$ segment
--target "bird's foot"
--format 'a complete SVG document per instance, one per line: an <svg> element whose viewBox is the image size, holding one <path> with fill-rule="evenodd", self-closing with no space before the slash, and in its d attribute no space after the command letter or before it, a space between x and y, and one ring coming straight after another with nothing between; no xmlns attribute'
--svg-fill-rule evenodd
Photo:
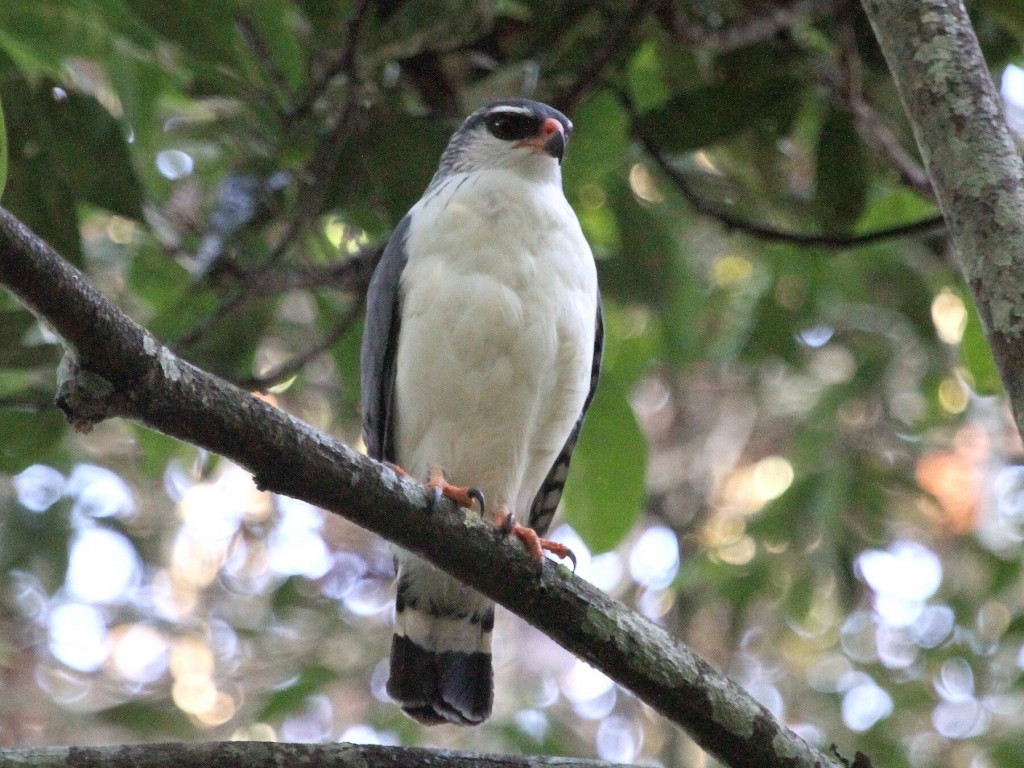
<svg viewBox="0 0 1024 768"><path fill-rule="evenodd" d="M483 493L480 489L470 486L456 486L449 483L442 469L437 466L430 466L429 477L426 487L432 491L432 501L435 506L442 497L446 498L463 507L471 510L474 500L478 505L482 516L485 510L485 502Z"/></svg>
<svg viewBox="0 0 1024 768"><path fill-rule="evenodd" d="M519 525L516 521L514 513L505 505L501 505L496 513L495 521L500 530L507 535L511 534L522 541L524 545L537 562L538 568L542 569L545 557L543 553L546 551L550 552L560 559L570 559L574 573L577 566L577 560L573 551L563 544L542 538L531 528Z"/></svg>

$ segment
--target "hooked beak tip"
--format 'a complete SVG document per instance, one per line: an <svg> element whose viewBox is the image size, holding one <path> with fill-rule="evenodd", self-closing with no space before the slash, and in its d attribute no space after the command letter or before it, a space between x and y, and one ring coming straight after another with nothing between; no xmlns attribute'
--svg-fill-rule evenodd
<svg viewBox="0 0 1024 768"><path fill-rule="evenodd" d="M545 152L555 159L561 164L564 155L566 144L564 134L562 130L554 131L545 141L543 145Z"/></svg>

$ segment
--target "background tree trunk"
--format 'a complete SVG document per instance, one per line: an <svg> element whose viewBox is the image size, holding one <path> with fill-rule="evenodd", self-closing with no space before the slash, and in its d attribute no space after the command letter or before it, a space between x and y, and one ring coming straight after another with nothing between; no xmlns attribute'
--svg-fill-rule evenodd
<svg viewBox="0 0 1024 768"><path fill-rule="evenodd" d="M966 10L960 0L863 0L863 5L893 75L964 274L984 326L1020 430L1024 434L1024 195L1024 166L1007 126L1000 100Z"/></svg>

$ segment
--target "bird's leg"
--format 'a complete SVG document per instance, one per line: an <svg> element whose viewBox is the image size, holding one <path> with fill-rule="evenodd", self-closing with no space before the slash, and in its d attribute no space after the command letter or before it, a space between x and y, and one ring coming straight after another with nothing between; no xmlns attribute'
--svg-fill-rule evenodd
<svg viewBox="0 0 1024 768"><path fill-rule="evenodd" d="M501 504L498 509L495 516L495 523L504 534L510 534L521 540L537 562L539 567L543 567L544 551L548 551L561 559L569 559L572 563L574 573L577 566L577 560L573 551L563 544L542 538L532 529L518 524L513 513L506 504Z"/></svg>
<svg viewBox="0 0 1024 768"><path fill-rule="evenodd" d="M432 465L429 470L429 477L426 487L432 491L434 505L444 497L465 508L471 509L474 500L480 508L481 517L485 509L484 495L480 489L470 486L456 486L449 483L442 469L438 466Z"/></svg>

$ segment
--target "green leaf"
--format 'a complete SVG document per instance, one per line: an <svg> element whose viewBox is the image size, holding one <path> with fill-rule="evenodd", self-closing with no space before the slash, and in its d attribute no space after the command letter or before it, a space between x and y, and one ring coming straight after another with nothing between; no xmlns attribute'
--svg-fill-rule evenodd
<svg viewBox="0 0 1024 768"><path fill-rule="evenodd" d="M303 84L306 65L304 50L295 33L300 14L292 4L278 0L250 0L245 7L262 37L262 42L266 44L274 64L283 75L289 87L294 91L298 91Z"/></svg>
<svg viewBox="0 0 1024 768"><path fill-rule="evenodd" d="M823 227L829 232L846 232L851 230L864 211L870 178L866 153L855 127L852 114L845 110L831 109L826 117L821 130L818 143L814 208L816 216Z"/></svg>
<svg viewBox="0 0 1024 768"><path fill-rule="evenodd" d="M43 343L40 333L35 333L32 340L40 343L25 343L26 337L37 328L37 321L31 313L19 307L10 309L0 309L0 336L6 343L0 345L0 369L34 368L39 366L54 367L59 360L61 349L59 345Z"/></svg>
<svg viewBox="0 0 1024 768"><path fill-rule="evenodd" d="M389 113L382 108L374 110L365 120L366 130L350 137L338 154L339 166L328 180L329 187L325 197L324 209L341 208L346 212L346 221L375 232L381 230L381 213L388 227L397 223L419 199L434 173L452 128L435 119L399 113Z"/></svg>
<svg viewBox="0 0 1024 768"><path fill-rule="evenodd" d="M967 309L967 323L959 347L960 364L969 372L972 379L972 388L980 395L992 395L1002 392L1003 388L1000 374L984 332L979 315L970 297L963 296Z"/></svg>
<svg viewBox="0 0 1024 768"><path fill-rule="evenodd" d="M656 40L648 40L639 47L629 63L627 77L630 95L634 105L641 114L665 104L672 96L666 83L662 63L662 53Z"/></svg>
<svg viewBox="0 0 1024 768"><path fill-rule="evenodd" d="M273 321L277 299L270 298L254 301L232 312L204 332L198 340L187 348L186 355L190 361L210 372L229 379L243 379L252 375L252 363L256 348L269 324ZM177 301L168 304L148 325L156 337L167 342L173 342L189 332L216 308L213 294L197 285L184 287Z"/></svg>
<svg viewBox="0 0 1024 768"><path fill-rule="evenodd" d="M360 356L362 337L362 323L360 318L330 350L338 371L339 381L339 391L336 403L339 415L344 420L354 420L358 423L360 390ZM320 309L319 315L322 321L319 325L322 333L326 333L341 318L341 313L322 298L317 301Z"/></svg>
<svg viewBox="0 0 1024 768"><path fill-rule="evenodd" d="M1018 0L987 0L986 9L994 15L1010 33L1016 37L1018 44L1024 44L1024 8Z"/></svg>
<svg viewBox="0 0 1024 768"><path fill-rule="evenodd" d="M8 408L0 409L0 471L16 473L35 463L46 462L55 462L61 458L63 437L65 433L66 423L61 413L55 407L39 413Z"/></svg>
<svg viewBox="0 0 1024 768"><path fill-rule="evenodd" d="M624 182L616 178L607 186L608 203L616 217L619 247L614 249L609 256L598 261L601 287L604 295L626 303L640 303L661 311L669 302L674 291L672 262L678 248L668 229L666 221L653 208L638 201Z"/></svg>
<svg viewBox="0 0 1024 768"><path fill-rule="evenodd" d="M151 28L167 39L177 44L197 61L212 65L237 63L239 51L239 38L235 26L235 16L238 6L237 0L208 0L202 3L196 3L191 0L163 0L157 3L150 0L124 0L126 7Z"/></svg>
<svg viewBox="0 0 1024 768"><path fill-rule="evenodd" d="M307 697L320 691L324 686L338 678L338 673L321 665L313 665L303 670L296 680L284 688L273 693L259 713L256 719L260 721L270 721L275 720L294 711L304 703Z"/></svg>
<svg viewBox="0 0 1024 768"><path fill-rule="evenodd" d="M15 73L11 64L0 53L0 98L4 102L9 150L8 180L3 204L27 226L44 239L63 256L77 265L81 263L81 249L72 184L65 166L63 153L58 149L59 142L48 119L40 90L30 87L27 81ZM78 148L77 155L88 154Z"/></svg>
<svg viewBox="0 0 1024 768"><path fill-rule="evenodd" d="M608 92L600 92L583 103L573 114L574 131L568 145L565 163L565 184L569 200L575 203L585 185L600 183L610 173L622 168L629 146L629 118L616 98Z"/></svg>
<svg viewBox="0 0 1024 768"><path fill-rule="evenodd" d="M798 365L802 359L803 350L797 342L795 316L780 305L774 293L767 292L760 297L752 316L752 323L749 329L750 334L742 350L742 355L754 363L776 356L793 365Z"/></svg>
<svg viewBox="0 0 1024 768"><path fill-rule="evenodd" d="M38 575L45 589L51 594L60 588L65 580L71 531L70 500L64 496L42 512L28 511L13 499L0 499L0 518L4 521L3 536L0 540L0 573L8 574L13 570L28 570Z"/></svg>
<svg viewBox="0 0 1024 768"><path fill-rule="evenodd" d="M166 314L159 328L151 328L160 338L171 339L180 336L200 314L189 317L175 316L171 309L182 300L183 294L191 298L191 308L201 313L211 310L216 299L210 290L201 290L192 284L194 278L173 258L152 242L145 240L134 255L129 266L128 283L136 297L149 312Z"/></svg>
<svg viewBox="0 0 1024 768"><path fill-rule="evenodd" d="M867 232L912 222L936 215L937 209L934 202L903 186L893 187L885 187L878 185L873 188L865 209L858 223L858 231Z"/></svg>
<svg viewBox="0 0 1024 768"><path fill-rule="evenodd" d="M601 377L596 396L587 415L580 441L574 452L565 493L565 518L594 553L609 551L615 547L631 529L643 510L645 495L646 443L633 414L629 401L632 390L656 353L658 342L653 320L643 312L623 312L610 303L605 303L605 349Z"/></svg>
<svg viewBox="0 0 1024 768"><path fill-rule="evenodd" d="M139 465L143 474L154 479L162 477L170 460L177 458L186 463L195 456L197 449L191 445L164 434L133 423L128 423L138 446Z"/></svg>
<svg viewBox="0 0 1024 768"><path fill-rule="evenodd" d="M145 275L145 264L160 264L160 257L156 254L149 258L139 258L139 266L131 272L133 285L138 285L142 296L151 302L151 308L157 312L148 322L148 327L155 337L166 343L173 343L189 332L196 324L216 310L217 296L211 289L200 284L191 284L191 278L185 275L175 289L169 282L164 293L160 293L159 284L174 276L179 267L168 259L162 259L166 264L153 275L154 279L150 282L143 277L136 278L136 274ZM144 257L145 251L140 252L139 257Z"/></svg>
<svg viewBox="0 0 1024 768"><path fill-rule="evenodd" d="M758 87L738 86L733 83L702 86L678 95L662 107L651 111L642 121L643 130L665 151L675 153L696 150L744 132L752 127L768 136L784 135L795 118L801 106L802 84L790 77L779 77L764 81Z"/></svg>
<svg viewBox="0 0 1024 768"><path fill-rule="evenodd" d="M141 735L178 741L191 741L197 737L197 729L186 714L176 707L141 701L133 701L115 706L101 712L97 716L100 720Z"/></svg>
<svg viewBox="0 0 1024 768"><path fill-rule="evenodd" d="M106 25L102 11L86 0L5 0L0 5L0 45L24 72L37 76L58 77L66 60L72 57L81 56L100 61L113 55L115 48L110 28ZM121 19L127 18L122 9Z"/></svg>
<svg viewBox="0 0 1024 768"><path fill-rule="evenodd" d="M56 143L54 149L70 177L74 194L77 199L126 217L141 221L144 193L129 155L127 142L118 121L104 109L94 97L72 92L59 99L49 99L42 102L48 109L49 120Z"/></svg>
<svg viewBox="0 0 1024 768"><path fill-rule="evenodd" d="M783 610L788 622L794 625L801 625L805 620L813 605L816 592L816 576L815 569L806 562L803 562L791 581L784 600Z"/></svg>

